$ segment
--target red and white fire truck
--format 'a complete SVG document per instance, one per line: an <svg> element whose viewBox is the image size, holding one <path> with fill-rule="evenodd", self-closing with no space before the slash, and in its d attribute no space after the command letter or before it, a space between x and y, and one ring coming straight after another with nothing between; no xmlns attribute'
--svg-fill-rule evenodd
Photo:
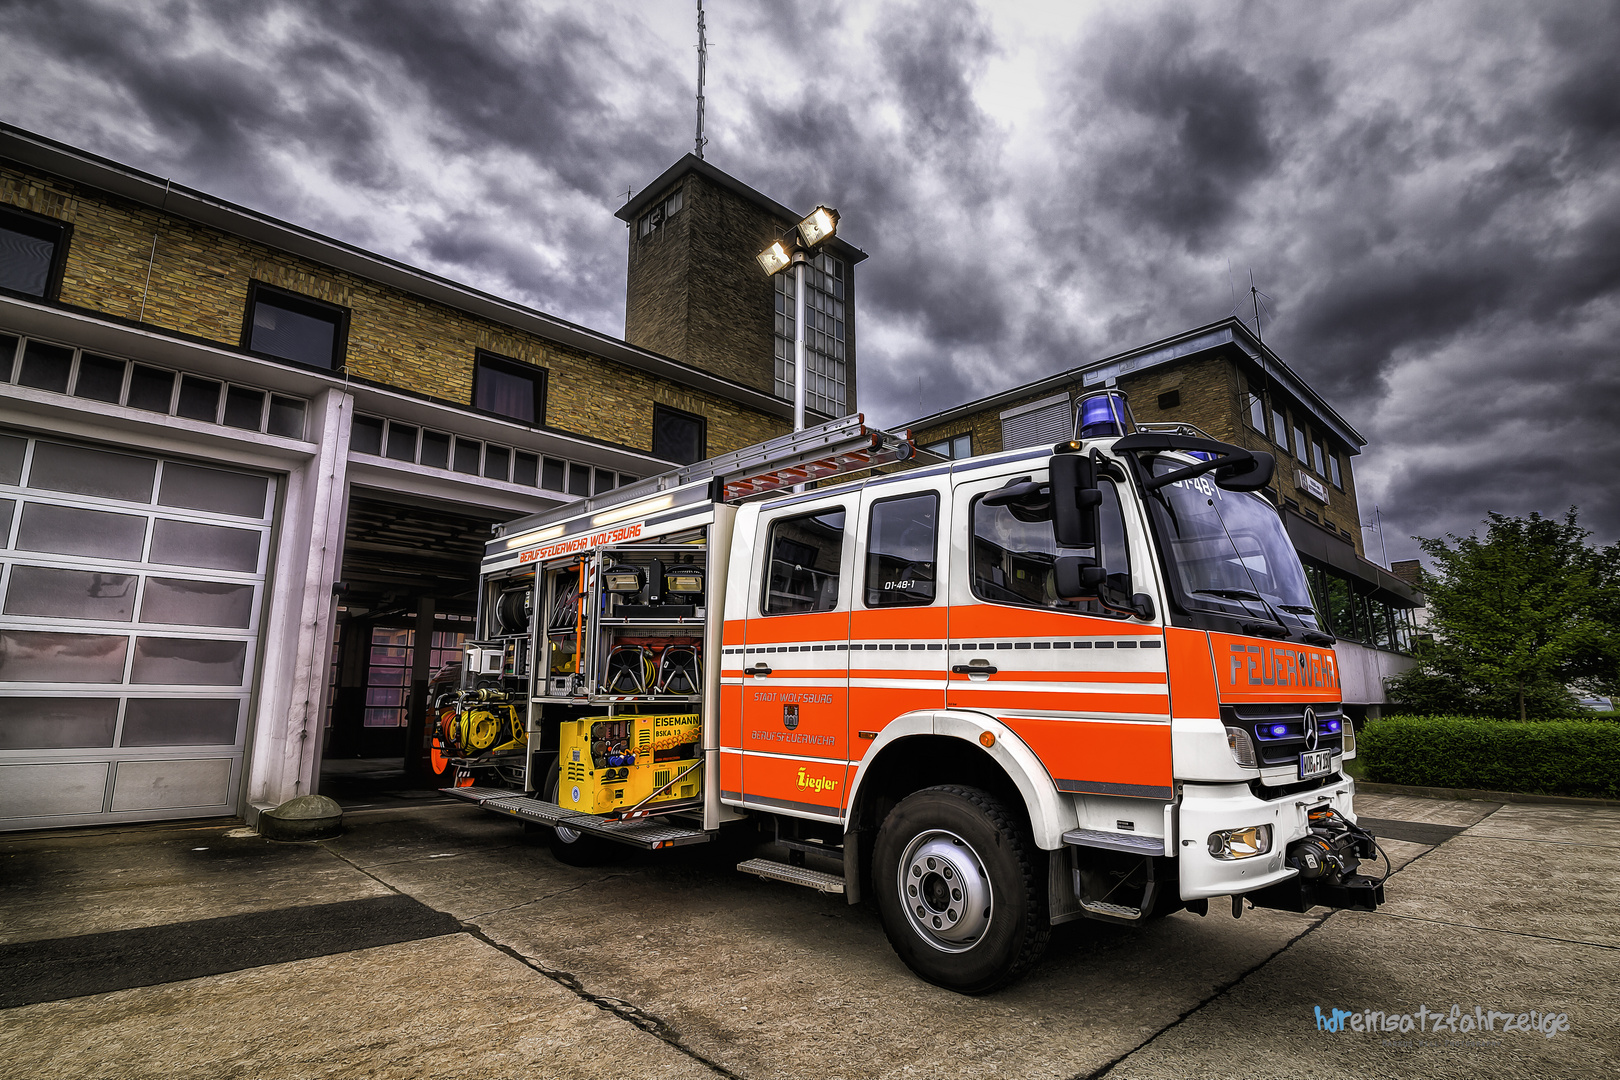
<svg viewBox="0 0 1620 1080"><path fill-rule="evenodd" d="M731 828L765 827L776 857L743 861L738 870L875 902L894 949L921 978L966 993L986 992L1016 977L1038 958L1054 924L1082 917L1131 924L1183 909L1205 915L1212 897L1304 912L1317 905L1375 910L1383 883L1358 871L1377 849L1352 812L1354 732L1341 707L1333 640L1320 629L1306 577L1265 488L1275 462L1182 425L1134 425L1122 395L1109 390L1079 403L1075 442L944 461L849 417L509 523L487 546L478 639L468 646L462 693L467 708L516 705L526 726L521 791L475 783L448 792L547 830L559 859L587 864L625 845L654 849L704 842Z"/></svg>

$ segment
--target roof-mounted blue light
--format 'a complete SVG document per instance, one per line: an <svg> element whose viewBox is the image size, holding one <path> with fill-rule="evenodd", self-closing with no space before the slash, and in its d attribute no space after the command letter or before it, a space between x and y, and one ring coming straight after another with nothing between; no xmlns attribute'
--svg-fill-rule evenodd
<svg viewBox="0 0 1620 1080"><path fill-rule="evenodd" d="M1117 391L1105 391L1080 400L1078 408L1077 434L1080 439L1124 436L1134 426L1124 394Z"/></svg>

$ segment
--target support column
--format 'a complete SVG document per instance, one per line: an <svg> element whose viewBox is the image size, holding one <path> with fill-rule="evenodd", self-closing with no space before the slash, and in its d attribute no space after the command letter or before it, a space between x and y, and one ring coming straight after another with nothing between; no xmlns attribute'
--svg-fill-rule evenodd
<svg viewBox="0 0 1620 1080"><path fill-rule="evenodd" d="M261 671L245 809L251 823L261 809L272 808L295 796L313 793L318 775L336 602L332 591L340 570L347 500L347 463L354 398L335 387L322 392L310 405L318 449L312 459L288 476L272 587L263 666Z"/></svg>

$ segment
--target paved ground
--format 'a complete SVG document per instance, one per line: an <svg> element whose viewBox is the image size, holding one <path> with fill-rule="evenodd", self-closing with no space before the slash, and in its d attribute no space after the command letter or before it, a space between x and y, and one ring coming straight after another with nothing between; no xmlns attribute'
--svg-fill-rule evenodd
<svg viewBox="0 0 1620 1080"><path fill-rule="evenodd" d="M1396 867L1379 914L1180 913L1137 931L1084 923L1061 927L1044 962L1017 986L985 998L963 998L916 981L892 955L872 910L733 872L736 851L688 847L589 871L561 865L507 820L450 801L396 800L393 809L351 809L344 837L318 845L280 845L218 825L143 827L0 838L0 1077L350 1077L822 1077L1595 1077L1620 1075L1620 810L1363 796L1360 812L1375 821ZM1320 1031L1316 1011L1413 1017L1425 1031ZM1553 1017L1555 1033L1471 1030L1475 1009ZM1433 1032L1437 1011L1456 1029Z"/></svg>

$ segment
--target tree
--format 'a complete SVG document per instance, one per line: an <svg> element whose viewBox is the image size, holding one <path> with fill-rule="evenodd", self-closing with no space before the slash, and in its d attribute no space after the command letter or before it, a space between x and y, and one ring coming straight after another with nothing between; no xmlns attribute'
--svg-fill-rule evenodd
<svg viewBox="0 0 1620 1080"><path fill-rule="evenodd" d="M1609 692L1620 687L1620 543L1602 550L1588 545L1573 506L1561 522L1532 513L1526 519L1490 513L1485 537L1416 538L1436 569L1421 576L1434 636L1417 642L1415 667L1390 682L1391 698L1414 711L1526 718L1569 715L1575 708L1568 686Z"/></svg>

